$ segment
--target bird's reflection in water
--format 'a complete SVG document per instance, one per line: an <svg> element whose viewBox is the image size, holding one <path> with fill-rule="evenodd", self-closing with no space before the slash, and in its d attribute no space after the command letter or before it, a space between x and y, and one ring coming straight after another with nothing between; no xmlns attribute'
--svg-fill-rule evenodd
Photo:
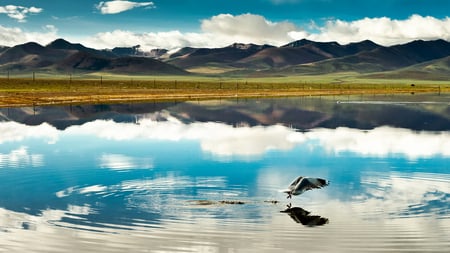
<svg viewBox="0 0 450 253"><path fill-rule="evenodd" d="M323 217L316 215L310 215L310 212L303 209L304 208L298 207L291 207L291 205L288 205L287 209L279 212L286 213L295 221L295 222L300 223L303 225L312 227L315 226L321 226L326 224L329 222L328 218Z"/></svg>

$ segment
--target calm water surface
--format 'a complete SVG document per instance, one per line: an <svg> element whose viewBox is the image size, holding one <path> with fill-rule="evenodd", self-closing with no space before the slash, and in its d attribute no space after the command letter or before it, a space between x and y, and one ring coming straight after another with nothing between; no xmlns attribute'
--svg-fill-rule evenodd
<svg viewBox="0 0 450 253"><path fill-rule="evenodd" d="M450 95L368 96L297 98L119 105L13 108L0 108L0 252L450 252ZM288 201L281 191L298 175L321 177L331 181L329 187L307 192ZM293 206L286 211L288 203Z"/></svg>

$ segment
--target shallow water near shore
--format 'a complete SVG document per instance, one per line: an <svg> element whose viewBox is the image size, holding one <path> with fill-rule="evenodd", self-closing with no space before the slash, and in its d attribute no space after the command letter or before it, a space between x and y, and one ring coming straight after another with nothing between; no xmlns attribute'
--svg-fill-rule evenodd
<svg viewBox="0 0 450 253"><path fill-rule="evenodd" d="M428 94L424 95L317 97L200 101L163 103L50 107L2 108L0 113L0 252L300 252L450 252L450 94ZM288 199L282 191L298 175L324 178L330 181L329 186Z"/></svg>

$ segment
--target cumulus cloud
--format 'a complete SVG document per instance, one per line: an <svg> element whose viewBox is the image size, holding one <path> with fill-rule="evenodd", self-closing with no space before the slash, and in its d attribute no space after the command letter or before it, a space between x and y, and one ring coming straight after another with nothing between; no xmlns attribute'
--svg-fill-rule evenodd
<svg viewBox="0 0 450 253"><path fill-rule="evenodd" d="M289 32L298 30L299 28L292 23L286 21L282 22L272 22L259 15L246 14L235 16L228 14L221 14L202 21L201 28L204 33L211 33L220 37L220 39L226 39L230 38L234 41L251 43L250 42L262 44L263 43L277 44L283 41L288 41L291 39L288 34Z"/></svg>
<svg viewBox="0 0 450 253"><path fill-rule="evenodd" d="M0 6L0 13L5 14L9 17L15 19L19 22L26 22L26 19L29 14L36 14L42 12L43 10L42 8L32 7L27 7L11 5L7 5L5 6Z"/></svg>
<svg viewBox="0 0 450 253"><path fill-rule="evenodd" d="M316 23L308 24L303 27L288 21L274 22L267 19L263 16L248 13L243 15L220 14L200 21L200 32L185 32L178 30L139 33L122 29L102 32L79 39L81 43L94 48L112 48L120 46L125 47L140 45L143 50L148 50L156 48L162 48L173 50L188 46L193 47L202 47L211 48L228 46L236 42L241 43L269 44L277 47L299 39L306 39L325 42L330 41L336 41L342 44L361 41L368 39L382 45L391 45L405 43L418 39L429 40L442 39L450 41L450 17L440 19L428 16L413 15L407 19L399 20L386 17L368 18L352 21L347 21L336 19L329 20L322 25ZM57 34L58 30L52 25L46 26L40 31L28 32L18 28L0 26L0 45L10 46L31 41L46 44L59 37ZM102 2L97 6L102 13L117 13L138 7L146 6L154 8L153 2L134 2L118 0L114 1Z"/></svg>
<svg viewBox="0 0 450 253"><path fill-rule="evenodd" d="M368 18L352 21L345 21L337 19L328 20L323 26L314 23L314 29L310 29L311 23L301 27L289 21L273 22L260 15L250 14L235 15L227 14L221 14L201 21L201 32L195 33L186 33L177 30L153 33L138 33L122 30L99 33L87 39L86 43L93 47L111 48L117 46L132 46L140 44L144 50L158 48L175 49L188 46L195 47L224 47L236 42L243 43L268 44L280 46L299 39L306 39L325 42L330 41L336 41L343 44L369 39L381 45L389 45L405 43L419 39L428 40L441 39L450 40L450 17L439 19L428 16L413 15L405 20L398 20L385 17L377 18Z"/></svg>
<svg viewBox="0 0 450 253"><path fill-rule="evenodd" d="M158 32L154 33L153 32L145 33L135 33L130 31L120 30L113 30L115 31L99 33L87 39L83 42L86 45L97 48L111 48L119 46L127 47L131 46L140 45L143 50L148 50L156 48L175 49L188 46L199 47L209 47L217 45L227 45L222 43L216 44L212 34L188 33L183 33L179 31Z"/></svg>
<svg viewBox="0 0 450 253"><path fill-rule="evenodd" d="M318 41L336 41L340 43L345 44L352 42L356 42L368 39L383 45L391 45L405 43L410 41L419 39L428 40L442 39L446 40L450 40L450 17L439 19L429 16L412 15L408 19L402 20L391 19L387 17L375 18L366 18L354 21L331 20L327 21L323 27L319 27L319 32L306 35L301 32L291 32L290 36L295 39L305 38Z"/></svg>
<svg viewBox="0 0 450 253"><path fill-rule="evenodd" d="M303 30L292 23L286 21L280 22L272 22L259 15L249 14L244 14L235 16L228 14L221 14L201 21L201 33L184 33L178 30L163 32L151 33L136 33L129 31L121 30L117 30L110 32L99 33L87 40L86 44L95 47L111 48L117 46L131 46L140 44L144 50L148 49L159 48L173 49L190 46L193 47L222 47L227 46L236 42L243 43L282 45L292 41L291 32L298 32Z"/></svg>
<svg viewBox="0 0 450 253"><path fill-rule="evenodd" d="M103 1L96 5L96 8L103 14L115 14L127 11L135 8L142 7L153 8L155 3L151 2L135 2L123 0L114 0L112 1L107 1L103 2Z"/></svg>
<svg viewBox="0 0 450 253"><path fill-rule="evenodd" d="M18 28L5 27L0 24L0 45L5 46L12 46L32 41L43 44L47 44L52 41L60 37L58 34L58 31L56 27L52 25L48 25L42 28L41 31L32 32L28 32Z"/></svg>

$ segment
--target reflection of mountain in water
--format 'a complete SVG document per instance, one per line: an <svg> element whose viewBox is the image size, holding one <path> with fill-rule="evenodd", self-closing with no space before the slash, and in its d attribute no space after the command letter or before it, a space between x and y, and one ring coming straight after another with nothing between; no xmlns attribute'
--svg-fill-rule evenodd
<svg viewBox="0 0 450 253"><path fill-rule="evenodd" d="M421 103L420 101L449 101L448 95L433 96L405 95L404 96L356 97L308 97L275 99L225 100L198 102L162 103L99 105L87 105L54 107L18 108L0 109L0 119L11 120L31 125L36 125L46 122L62 130L71 125L77 125L98 119L111 119L117 122L135 122L138 115L147 114L154 114L164 110L171 115L185 122L221 122L232 125L268 125L281 124L304 130L318 127L329 128L345 127L361 129L370 129L380 126L389 126L416 130L445 131L450 130L450 107L448 103ZM419 101L416 103L401 104L397 103L383 103L379 104L367 103L340 103L336 102L349 99L368 100L380 99L386 101ZM156 120L166 120L161 117Z"/></svg>
<svg viewBox="0 0 450 253"><path fill-rule="evenodd" d="M63 106L33 107L13 108L4 108L0 109L0 120L6 120L19 122L28 125L39 125L45 122L50 124L61 130L73 125L79 125L99 119L112 120L116 122L136 122L136 115L153 113L158 112L168 107L175 105L174 103L149 103L147 104L128 104L106 105L85 105Z"/></svg>
<svg viewBox="0 0 450 253"><path fill-rule="evenodd" d="M281 211L282 213L286 213L296 222L306 226L319 226L327 224L329 222L328 218L323 217L316 215L310 215L310 212L303 209L304 208L298 207L289 207L285 210Z"/></svg>

